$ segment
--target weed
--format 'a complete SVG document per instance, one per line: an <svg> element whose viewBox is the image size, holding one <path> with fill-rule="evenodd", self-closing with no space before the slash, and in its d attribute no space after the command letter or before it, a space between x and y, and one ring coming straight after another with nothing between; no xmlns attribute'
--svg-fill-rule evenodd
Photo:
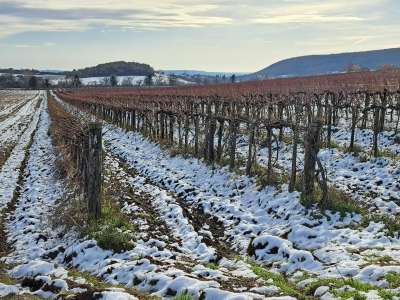
<svg viewBox="0 0 400 300"><path fill-rule="evenodd" d="M400 219L392 216L379 214L375 214L371 215L364 215L361 224L362 226L366 227L368 226L370 222L381 223L385 224L384 225L384 231L385 231L387 235L394 237L399 234L400 230Z"/></svg>
<svg viewBox="0 0 400 300"><path fill-rule="evenodd" d="M387 300L391 300L395 298L396 297L400 297L400 292L389 291L385 289L380 289L378 292L379 295L382 299Z"/></svg>
<svg viewBox="0 0 400 300"><path fill-rule="evenodd" d="M295 297L298 299L311 299L311 297L308 297L305 293L298 289L296 285L295 284L290 282L281 274L268 271L262 267L258 266L257 264L253 262L249 262L251 266L252 271L259 277L265 280L266 281L272 279L274 284L275 285L280 289L282 293Z"/></svg>
<svg viewBox="0 0 400 300"><path fill-rule="evenodd" d="M0 283L8 285L13 285L17 283L17 281L9 276L6 271L5 268L3 269L0 264Z"/></svg>
<svg viewBox="0 0 400 300"><path fill-rule="evenodd" d="M330 149L335 148L340 149L341 147L336 141L332 140L331 140L329 144L329 146L327 143L323 143L321 146L321 148L326 148Z"/></svg>
<svg viewBox="0 0 400 300"><path fill-rule="evenodd" d="M120 212L120 209L110 205L106 205L102 207L101 218L96 221L92 221L86 229L86 234L97 241L98 245L103 248L113 250L117 252L120 252L132 249L134 245L133 241L135 228L129 221L127 217Z"/></svg>
<svg viewBox="0 0 400 300"><path fill-rule="evenodd" d="M184 294L180 294L174 297L173 300L193 300L193 297L186 293L182 293Z"/></svg>
<svg viewBox="0 0 400 300"><path fill-rule="evenodd" d="M399 156L394 152L390 150L386 149L382 150L378 150L377 157L384 157L389 158L395 160L399 160L400 158L400 156Z"/></svg>
<svg viewBox="0 0 400 300"><path fill-rule="evenodd" d="M400 273L392 272L390 272L385 275L385 278L388 282L391 288L395 289L396 288L400 288Z"/></svg>
<svg viewBox="0 0 400 300"><path fill-rule="evenodd" d="M314 192L311 197L307 197L302 193L300 197L300 202L306 207L311 207L314 203L320 206L322 210L329 210L333 212L339 212L342 219L346 216L347 213L353 213L364 214L365 212L364 208L350 197L349 195L339 190L332 186L328 187L327 200L323 202L321 201L323 197L321 188L317 185L315 185Z"/></svg>
<svg viewBox="0 0 400 300"><path fill-rule="evenodd" d="M378 256L372 255L373 256L366 257L366 259L370 265L371 264L386 265L387 265L393 262L393 258L387 255L382 256Z"/></svg>
<svg viewBox="0 0 400 300"><path fill-rule="evenodd" d="M352 149L350 149L350 147L345 148L343 152L347 153L351 153L357 156L361 153L363 152L363 151L362 147L358 144L354 144Z"/></svg>
<svg viewBox="0 0 400 300"><path fill-rule="evenodd" d="M346 299L361 300L365 300L368 298L364 295L360 294L360 292L356 291L333 291L333 294L341 299Z"/></svg>
<svg viewBox="0 0 400 300"><path fill-rule="evenodd" d="M219 268L218 264L214 263L209 263L205 264L205 267L213 270L217 270Z"/></svg>
<svg viewBox="0 0 400 300"><path fill-rule="evenodd" d="M313 282L308 285L304 290L306 294L313 294L318 287L323 286L330 286L333 290L333 294L341 299L350 299L350 298L362 300L367 298L359 292L367 292L371 290L380 290L380 289L369 284L364 283L353 279L335 278L330 278L328 279L320 279ZM341 288L345 286L349 286L356 290L350 291L339 291L333 289Z"/></svg>
<svg viewBox="0 0 400 300"><path fill-rule="evenodd" d="M97 288L104 289L109 287L110 285L107 284L98 279L97 277L93 275L88 272L82 272L75 269L70 269L68 272L68 276L75 278L73 279L81 278L85 279L85 281L86 283L94 286Z"/></svg>
<svg viewBox="0 0 400 300"><path fill-rule="evenodd" d="M272 185L276 187L280 187L279 186L288 182L288 175L284 172L280 170L272 169L270 179L268 179L267 170L267 168L262 166L258 164L253 164L251 171L252 174L256 176L256 181L257 185L263 188L268 185Z"/></svg>

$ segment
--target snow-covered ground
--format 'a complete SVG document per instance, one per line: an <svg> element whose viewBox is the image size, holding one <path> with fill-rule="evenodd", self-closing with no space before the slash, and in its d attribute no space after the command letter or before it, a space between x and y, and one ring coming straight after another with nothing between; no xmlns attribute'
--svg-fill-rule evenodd
<svg viewBox="0 0 400 300"><path fill-rule="evenodd" d="M85 284L85 280L71 275L71 268L92 273L110 284L131 286L143 293L150 293L165 298L171 298L180 293L186 292L197 298L203 295L204 299L262 299L265 293L275 293L278 289L269 283L269 289L261 289L262 282L252 282L255 277L246 264L220 257L220 270L215 270L207 267L206 263L216 259L214 250L201 242L201 238L184 215L172 196L167 195L166 191L153 185L143 183L143 177L125 172L116 159L110 155L106 156L105 164L107 168L106 179L108 183L118 181L118 187L127 193L121 200L124 204L123 210L130 213L142 210L127 192L131 189L146 200L150 200L159 217L164 220L172 236L159 236L158 240L148 235L156 229L144 226L145 219L140 220L137 215L133 221L143 226L135 241L135 247L131 250L119 253L101 249L94 240L80 239L74 231L63 232L61 227L53 228L52 223L54 209L67 193L62 181L58 180L56 174L56 156L48 132L50 120L47 111L43 109L28 159L23 187L14 213L9 216L7 224L8 240L14 250L3 260L14 267L9 273L12 278L23 279L22 285L0 285L0 296L10 293L31 293L47 298L55 298L60 292L81 293L88 287L73 288L79 284ZM124 299L136 299L122 290L109 289L101 291L91 291L93 296L100 294L114 299L118 294ZM237 286L244 279L245 286ZM234 293L231 289L236 289L242 293ZM177 244L169 243L172 239ZM249 288L254 290L246 292Z"/></svg>
<svg viewBox="0 0 400 300"><path fill-rule="evenodd" d="M117 81L118 85L125 86L142 86L146 85L145 80L146 82L146 76L116 76ZM106 85L110 85L110 77L84 77L79 79L83 85L90 86ZM153 85L168 85L170 82L170 76L159 73L155 73L155 74L152 78ZM183 85L188 84L192 84L194 83L180 78L177 78L176 81L177 83ZM51 83L56 85L67 79L60 77L51 80Z"/></svg>
<svg viewBox="0 0 400 300"><path fill-rule="evenodd" d="M384 157L363 159L370 150L370 140L373 137L364 138L366 135L359 133L356 137L357 144L366 152L356 155L344 152L342 149L334 148L324 148L320 150L319 157L323 165L327 172L329 184L349 194L353 198L368 205L371 209L375 209L392 214L400 214L400 160L388 157ZM288 173L291 171L292 157L292 144L283 141L278 144L273 143L273 159L275 163L277 149L279 154L276 164ZM333 141L344 147L348 146L350 138L350 133L341 130L336 132L332 137ZM265 147L258 147L257 152L257 162L262 166L266 166L268 159L268 149ZM386 137L390 134L384 131L381 135L379 147L384 148L386 144L396 149L400 148L400 146ZM238 144L238 151L243 157L247 157L248 149L246 137L241 137ZM302 170L303 166L304 148L300 143L298 146L298 169Z"/></svg>
<svg viewBox="0 0 400 300"><path fill-rule="evenodd" d="M143 85L146 77L144 76L116 76L117 81L119 85L126 83L129 85ZM108 79L109 81L109 77L88 77L86 78L81 78L80 80L83 85L99 85L104 84Z"/></svg>
<svg viewBox="0 0 400 300"><path fill-rule="evenodd" d="M13 147L8 156L7 159L1 167L0 174L0 210L12 199L20 173L21 166L26 154L25 149L29 144L33 133L36 128L40 113L43 109L43 101L38 109L35 109L39 101L43 100L44 94L41 94L26 104L13 116L0 123L0 128L4 129L0 132L1 140L4 144L0 145L0 147L11 144ZM18 128L14 127L18 124ZM14 141L16 144L14 147Z"/></svg>
<svg viewBox="0 0 400 300"><path fill-rule="evenodd" d="M24 104L31 99L37 96L38 92L36 91L9 90L0 90L0 121L12 114L15 110L20 108L20 106Z"/></svg>
<svg viewBox="0 0 400 300"><path fill-rule="evenodd" d="M307 210L302 206L297 192L289 193L286 186L261 188L256 185L255 179L233 173L226 168L214 168L196 159L177 156L171 157L167 151L138 134L104 123L104 192L108 200L117 204L136 229L132 249L120 252L103 249L91 238L79 236L75 229L67 229L58 224L55 209L69 197L70 193L65 182L58 178L56 163L57 155L48 134L50 122L45 94L41 94L44 99L18 142L30 132L34 134L33 142L29 150L23 174L17 180L21 187L15 208L6 218L7 240L13 251L1 259L9 265L8 275L18 280L15 284L0 284L0 297L13 293L31 293L47 298L55 298L63 293L105 299L140 299L148 293L168 300L186 291L195 299L274 299L289 300L316 281L325 278L352 278L357 279L337 288L328 281L322 281L306 295L324 299L336 299L340 293L349 293L358 281L371 285L358 292L367 299L383 299L383 291L400 295L400 290L391 286L386 274L400 274L400 241L398 236L389 236L383 230L383 224L370 222L368 226L360 226L360 216L355 214L344 216L327 212L324 216L314 209ZM328 168L332 183L359 196L358 200L379 204L381 197L384 204L379 208L389 214L397 213L387 209L391 200L384 197L398 197L394 182L398 179L398 163L394 160L383 158L362 162L359 158L335 149L323 149L319 155ZM287 168L292 145L282 143L278 163ZM88 281L83 272L89 272L108 287L99 287ZM261 276L251 261L255 262L276 275ZM266 157L266 149L262 148L258 151L259 163ZM239 149L245 156L246 150L239 140ZM65 108L73 113L76 109L63 103ZM281 273L284 279L275 279ZM15 184L8 189L15 191Z"/></svg>
<svg viewBox="0 0 400 300"><path fill-rule="evenodd" d="M127 133L112 126L108 126L104 139L109 143L111 151L125 160L140 173L163 186L163 187L180 195L192 206L199 207L222 222L225 229L225 240L244 255L251 241L256 250L253 256L261 262L274 264L277 269L291 273L297 270L306 270L319 273L324 276L357 275L363 272L362 265L366 262L362 254L356 255L351 251L354 247L373 251L380 248L391 249L397 254L400 249L400 241L396 238L387 237L381 231L382 225L373 223L367 228L351 229L350 224L358 221L359 216L348 216L341 221L339 214L316 218L299 203L299 193L288 193L285 186L280 190L270 187L260 190L250 178L233 174L224 169L212 169L195 159L186 159L179 157L171 157L162 151L158 146L147 141L137 134L131 132Z"/></svg>
<svg viewBox="0 0 400 300"><path fill-rule="evenodd" d="M48 133L50 121L46 108L47 101L43 100L39 123L30 148L30 154L24 174L24 180L21 194L16 205L15 211L8 216L8 221L6 225L8 233L7 242L12 245L12 252L2 259L6 263L14 266L9 272L10 276L17 279L24 279L19 284L6 284L0 283L0 297L14 294L31 294L46 298L54 299L61 293L84 295L89 298L120 299L128 300L137 299L127 293L122 289L101 289L88 285L83 278L74 278L62 264L62 259L59 263L54 253L63 249L68 251L70 247L80 246L76 238L76 232L71 232L64 236L59 228L53 229L51 223L54 207L65 193L62 182L57 180L55 165L56 158L50 137ZM104 258L110 255L110 251L104 251L98 248L98 258ZM88 264L93 263L94 259L88 259Z"/></svg>

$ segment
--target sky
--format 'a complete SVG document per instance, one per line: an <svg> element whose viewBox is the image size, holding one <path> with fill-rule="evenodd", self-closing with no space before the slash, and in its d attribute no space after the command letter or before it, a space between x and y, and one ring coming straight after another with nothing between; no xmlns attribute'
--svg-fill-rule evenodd
<svg viewBox="0 0 400 300"><path fill-rule="evenodd" d="M189 69L224 72L254 72L282 59L311 54L323 54L400 47L400 0L201 0L48 0L0 0L0 67L51 69L69 70L117 60L134 61L151 64L155 69Z"/></svg>

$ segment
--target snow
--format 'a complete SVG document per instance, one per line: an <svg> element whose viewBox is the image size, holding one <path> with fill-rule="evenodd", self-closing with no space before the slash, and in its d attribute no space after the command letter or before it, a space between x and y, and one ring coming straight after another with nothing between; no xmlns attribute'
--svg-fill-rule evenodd
<svg viewBox="0 0 400 300"><path fill-rule="evenodd" d="M132 221L138 228L133 249L119 253L103 249L92 239L79 236L73 229L66 232L62 227L52 226L56 204L65 199L69 192L65 184L57 175L55 150L48 132L50 121L46 108L47 102L43 101L39 110L35 112L37 126L32 122L28 125L34 137L27 162L21 194L14 213L7 218L8 241L14 250L5 258L5 262L16 265L9 273L14 278L29 277L64 291L71 291L68 281L85 282L82 277L72 278L68 272L70 268L88 272L110 284L129 287L167 299L186 292L196 299L295 299L283 295L273 281L262 281L252 272L246 260L250 258L269 268L271 272L280 272L292 278L301 278L306 271L316 277L325 278L348 276L387 289L388 283L384 277L390 272L400 273L400 242L398 237L391 237L382 232L383 224L371 222L366 228L359 227L360 216L349 214L343 218L338 214L317 215L317 211L306 209L301 205L298 192L289 193L286 184L279 188L269 187L260 189L252 178L235 174L224 168L213 168L199 160L177 156L172 157L165 151L139 134L126 131L109 124L104 124L106 182L116 181L119 188L124 191L132 190L132 194L116 194L125 214L136 217ZM359 171L349 171L349 162L356 162L364 174L376 174L373 180L367 179L368 184L378 192L381 198L396 191L389 182L397 179L396 162L386 158L363 163L356 157L332 149L320 151L322 160L327 164L335 157L338 161L331 163L330 173L338 176L334 183L349 182L348 174L358 179ZM187 215L184 209L193 209L202 212L221 227L222 236L217 236L210 223L201 225L199 229ZM141 215L146 213L139 201L144 201L165 224L167 233L153 236L154 225ZM219 256L213 245L208 244L207 238L228 246L246 259L238 261ZM137 299L122 289L107 289L94 295L105 299ZM395 262L391 265L366 264L367 257L389 255ZM399 211L395 200L383 199L382 210L391 214ZM241 277L250 280L255 286L229 286L233 280ZM334 296L324 286L314 292L321 298L328 299ZM21 287L0 285L0 293L21 292ZM279 162L285 165L290 152L290 145L286 145ZM36 294L55 298L53 293L40 289ZM363 181L352 180L360 188L367 186ZM209 268L207 262L216 262L217 269ZM304 286L312 282L314 278L300 282ZM367 297L377 297L376 292L370 291ZM378 179L383 181L381 185L371 184ZM367 201L375 201L373 197L367 196ZM16 147L22 142L22 135ZM265 158L265 148L261 152ZM74 109L64 104L67 109Z"/></svg>
<svg viewBox="0 0 400 300"><path fill-rule="evenodd" d="M119 85L123 83L124 81L128 81L133 85L141 85L144 83L146 76L116 76L117 81ZM108 79L108 81L110 77L88 77L84 78L80 78L81 83L84 85L99 85L104 83L104 80Z"/></svg>
<svg viewBox="0 0 400 300"><path fill-rule="evenodd" d="M146 179L140 176L133 177L128 177L128 183L134 190L146 193L152 196L153 202L154 205L167 224L172 228L176 237L182 239L184 252L194 254L202 261L208 262L214 260L215 260L215 250L208 247L202 242L202 238L197 233L184 215L181 207L176 202L174 198L167 194L167 192L153 185L145 183ZM116 162L110 161L109 167L112 163L116 164ZM129 205L124 208L130 210ZM120 175L124 177L125 173Z"/></svg>
<svg viewBox="0 0 400 300"><path fill-rule="evenodd" d="M146 76L141 76L134 75L130 76L116 76L117 84L124 86L144 86L145 84ZM104 85L105 82L107 82L107 85L110 85L109 80L111 76L101 76L97 77L84 77L80 78L81 85L89 86ZM152 81L154 85L168 85L170 81L169 76L159 73L155 73L153 77L152 76ZM57 84L61 83L67 79L64 77L54 77L56 78L49 81L53 84ZM192 82L178 78L177 81L178 83L183 85L188 84L194 84Z"/></svg>
<svg viewBox="0 0 400 300"><path fill-rule="evenodd" d="M215 289L219 290L220 284L213 280L197 279L196 272L199 268L188 273L172 267L175 262L176 256L188 258L199 261L200 257L196 253L207 253L208 247L201 248L201 252L198 247L190 248L186 251L183 243L179 253L173 253L166 249L157 249L163 245L163 241L147 240L137 240L134 249L125 252L119 253L101 249L93 240L78 237L74 230L64 234L61 228L53 228L50 224L54 207L63 197L67 191L55 173L55 165L56 157L50 136L47 134L50 121L47 110L42 109L38 127L30 150L31 154L28 159L24 185L13 217L8 220L7 226L9 243L13 245L13 252L6 257L5 262L17 265L9 274L15 278L29 277L60 289L69 291L69 287L65 279L71 280L68 274L67 269L72 267L82 271L89 272L111 284L132 286L142 292L154 293L164 298L171 297L170 293L191 292L197 299L202 294ZM176 227L171 225L171 229L184 237L194 235L190 226ZM101 297L120 297L131 298L119 291L101 292ZM35 294L54 298L54 294L40 289ZM226 299L235 299L239 294L229 292ZM161 195L160 199L167 199L165 193L160 191ZM173 209L175 219L180 215ZM158 190L153 196L158 198ZM154 262L161 261L159 265ZM210 300L210 295L205 297ZM145 187L148 191L151 187Z"/></svg>
<svg viewBox="0 0 400 300"><path fill-rule="evenodd" d="M33 260L18 266L13 269L10 274L16 278L31 277L35 277L39 275L46 275L61 276L67 274L65 270L61 268L57 268L54 263L51 263L40 260Z"/></svg>
<svg viewBox="0 0 400 300"><path fill-rule="evenodd" d="M17 294L19 292L19 288L16 286L12 285L8 285L1 283L0 284L0 297L4 297L10 294Z"/></svg>
<svg viewBox="0 0 400 300"><path fill-rule="evenodd" d="M387 266L369 265L362 269L354 278L378 286L386 288L388 287L388 283L385 278L385 274L392 272L396 273L400 273L400 266Z"/></svg>
<svg viewBox="0 0 400 300"><path fill-rule="evenodd" d="M6 90L5 90L0 90L0 120L13 112L25 103L36 96L37 96L37 93L33 91Z"/></svg>
<svg viewBox="0 0 400 300"><path fill-rule="evenodd" d="M327 173L328 180L328 184L350 195L354 199L369 206L372 210L376 210L385 213L399 213L399 209L389 202L400 202L400 161L392 158L386 157L363 159L369 153L371 146L370 139L366 140L360 140L360 146L366 151L357 156L350 153L345 153L341 150L334 148L328 149L324 148L320 150L318 155ZM279 156L277 160L277 168L280 168L287 172L291 172L292 144L283 142L273 143L273 157L275 157L277 149L279 149ZM333 134L332 139L340 145L344 147L349 144L350 134L348 130L342 129L340 135ZM268 149L260 146L257 149L257 163L264 167L267 165ZM379 145L380 149L385 149L385 145L391 144L395 149L400 149L399 145L394 143L393 138L389 141L386 137L391 135L387 132L383 132L379 141ZM247 141L247 137L240 136L238 143L238 152L243 157L247 157L248 150ZM304 147L300 143L298 146L298 165L297 167L300 171L303 167ZM285 127L284 134L291 134L291 130ZM275 135L279 134L276 130ZM338 140L334 140L337 136Z"/></svg>
<svg viewBox="0 0 400 300"><path fill-rule="evenodd" d="M25 155L25 147L30 143L31 136L35 129L39 120L39 116L45 105L42 103L39 109L35 111L31 121L28 126L27 129L23 132L16 145L11 152L9 157L2 167L0 173L0 210L11 200L17 184L18 178L20 172L19 170L24 159ZM29 106L28 102L25 106ZM8 133L12 135L12 132ZM21 108L20 112L23 110Z"/></svg>
<svg viewBox="0 0 400 300"><path fill-rule="evenodd" d="M323 217L319 219L312 218L310 213L301 206L298 193L288 193L283 186L281 191L268 187L260 191L249 178L229 173L226 169L213 169L194 159L184 159L180 157L171 157L163 152L158 146L144 139L138 134L124 131L106 123L106 132L104 138L110 151L127 162L142 174L169 190L182 195L189 204L200 207L223 222L227 239L243 254L253 237L253 244L260 240L262 246L257 249L255 258L264 263L274 263L278 269L290 273L300 269L334 275L343 271L347 274L357 274L363 261L361 257L348 252L348 247L355 246L365 249L383 247L388 249L400 246L399 240L387 237L380 231L382 225L371 223L367 229L352 229L347 226L357 221L357 216L347 216L342 222L339 215L328 214L329 218ZM289 233L287 239L281 238L285 233ZM267 241L271 242L271 247L265 243Z"/></svg>
<svg viewBox="0 0 400 300"><path fill-rule="evenodd" d="M106 300L137 300L137 298L124 292L116 291L106 291L99 293L95 294L95 296L99 296L101 297L97 299Z"/></svg>

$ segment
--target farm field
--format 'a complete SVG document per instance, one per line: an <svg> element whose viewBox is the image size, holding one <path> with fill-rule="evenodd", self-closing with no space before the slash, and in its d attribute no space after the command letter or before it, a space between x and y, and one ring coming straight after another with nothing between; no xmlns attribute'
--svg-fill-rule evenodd
<svg viewBox="0 0 400 300"><path fill-rule="evenodd" d="M37 91L0 90L0 298L18 294L23 299L309 299L400 299L400 95L398 71L385 71L217 85L158 88L90 88Z"/></svg>

